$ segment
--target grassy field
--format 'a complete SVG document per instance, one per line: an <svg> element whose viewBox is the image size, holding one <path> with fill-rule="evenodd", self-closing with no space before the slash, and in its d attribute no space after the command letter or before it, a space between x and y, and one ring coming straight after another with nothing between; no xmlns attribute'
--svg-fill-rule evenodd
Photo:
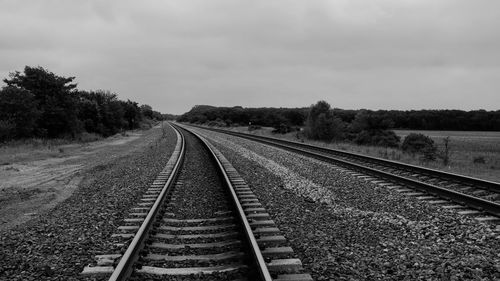
<svg viewBox="0 0 500 281"><path fill-rule="evenodd" d="M412 132L421 133L430 137L434 140L439 150L443 150L443 138L450 137L450 161L447 166L443 165L442 160L438 159L430 162L422 160L418 155L412 155L405 153L398 149L370 146L361 146L346 142L328 143L308 140L296 132L282 135L272 133L272 128L264 128L248 132L248 127L233 127L231 130L253 134L287 139L297 141L302 141L310 144L363 154L407 163L445 171L493 181L500 182L500 132L476 132L454 131L439 131L397 130L394 132L403 140L405 136Z"/></svg>

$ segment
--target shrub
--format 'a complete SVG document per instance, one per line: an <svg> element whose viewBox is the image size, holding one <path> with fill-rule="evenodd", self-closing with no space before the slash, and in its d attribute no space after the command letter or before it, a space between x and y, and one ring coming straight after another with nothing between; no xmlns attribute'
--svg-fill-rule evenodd
<svg viewBox="0 0 500 281"><path fill-rule="evenodd" d="M292 129L289 125L282 123L278 126L274 127L274 130L273 128L272 133L277 133L284 134L288 133L292 131Z"/></svg>
<svg viewBox="0 0 500 281"><path fill-rule="evenodd" d="M480 157L474 157L473 162L473 163L478 164L485 164L486 162L484 157L482 156L478 156Z"/></svg>
<svg viewBox="0 0 500 281"><path fill-rule="evenodd" d="M259 125L249 125L248 127L248 131L252 131L257 130L263 128Z"/></svg>
<svg viewBox="0 0 500 281"><path fill-rule="evenodd" d="M361 145L371 145L389 147L399 147L400 138L393 131L389 130L362 130L354 136L353 140L356 144Z"/></svg>
<svg viewBox="0 0 500 281"><path fill-rule="evenodd" d="M94 133L92 133L82 132L78 137L78 141L82 142L83 143L93 142L101 139L102 138L98 135Z"/></svg>
<svg viewBox="0 0 500 281"><path fill-rule="evenodd" d="M157 122L151 119L143 118L139 123L139 128L143 130L147 130L153 127L156 123Z"/></svg>
<svg viewBox="0 0 500 281"><path fill-rule="evenodd" d="M404 140L402 146L402 150L408 153L413 154L422 154L426 160L435 160L437 155L437 148L433 140L429 137L419 133L410 133Z"/></svg>
<svg viewBox="0 0 500 281"><path fill-rule="evenodd" d="M377 116L374 112L367 110L360 110L355 116L349 127L348 139L359 145L370 145L388 147L399 147L400 138L391 130L388 129L393 125L390 120L382 118L381 116Z"/></svg>
<svg viewBox="0 0 500 281"><path fill-rule="evenodd" d="M217 120L208 121L206 124L206 125L211 126L222 127L226 127L226 122L219 118L215 119Z"/></svg>

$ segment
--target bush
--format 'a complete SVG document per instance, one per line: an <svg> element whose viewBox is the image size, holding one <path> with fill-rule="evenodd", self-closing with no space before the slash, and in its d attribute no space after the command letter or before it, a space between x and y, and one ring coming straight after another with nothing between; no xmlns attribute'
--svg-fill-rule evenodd
<svg viewBox="0 0 500 281"><path fill-rule="evenodd" d="M368 110L361 110L355 115L354 119L349 126L349 131L347 135L348 139L359 145L370 145L388 147L399 147L400 138L391 130L392 124L389 120L377 115L373 112Z"/></svg>
<svg viewBox="0 0 500 281"><path fill-rule="evenodd" d="M402 146L402 150L408 153L413 154L422 154L426 160L435 160L437 155L437 148L433 140L429 137L419 133L410 133L404 140Z"/></svg>
<svg viewBox="0 0 500 281"><path fill-rule="evenodd" d="M278 126L273 128L272 133L277 133L284 134L288 133L292 131L292 129L289 125L282 123Z"/></svg>
<svg viewBox="0 0 500 281"><path fill-rule="evenodd" d="M485 164L486 162L484 157L482 156L478 156L480 157L474 157L473 162L473 163L478 164Z"/></svg>
<svg viewBox="0 0 500 281"><path fill-rule="evenodd" d="M388 147L398 147L399 145L400 139L393 131L389 130L362 130L354 136L353 140L356 144L361 145L370 145Z"/></svg>
<svg viewBox="0 0 500 281"><path fill-rule="evenodd" d="M101 139L102 139L102 137L94 133L92 133L82 132L78 137L78 141L85 143L97 141Z"/></svg>
<svg viewBox="0 0 500 281"><path fill-rule="evenodd" d="M156 121L151 119L143 118L139 123L139 128L142 130L146 130L150 129L156 125Z"/></svg>
<svg viewBox="0 0 500 281"><path fill-rule="evenodd" d="M248 127L248 131L252 131L257 130L263 128L259 125L249 125Z"/></svg>
<svg viewBox="0 0 500 281"><path fill-rule="evenodd" d="M209 121L205 124L209 126L222 127L226 127L226 122L222 120L219 118L215 119L217 120Z"/></svg>

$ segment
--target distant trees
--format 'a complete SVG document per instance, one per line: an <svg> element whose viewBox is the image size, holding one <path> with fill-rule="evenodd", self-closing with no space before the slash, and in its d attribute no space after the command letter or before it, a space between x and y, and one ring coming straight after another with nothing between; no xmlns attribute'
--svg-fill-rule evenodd
<svg viewBox="0 0 500 281"><path fill-rule="evenodd" d="M340 140L344 138L344 133L346 128L346 124L340 119L334 116L329 104L325 101L320 101L311 106L307 119L305 129L305 133L307 137L316 140L330 141L335 140Z"/></svg>
<svg viewBox="0 0 500 281"><path fill-rule="evenodd" d="M154 117L156 118L154 119L161 120L176 120L180 117L178 115L170 114L164 114L154 111L154 116L159 115L159 118Z"/></svg>
<svg viewBox="0 0 500 281"><path fill-rule="evenodd" d="M500 131L500 110L492 111L479 110L471 111L449 110L413 110L409 111L385 110L372 111L368 110L347 110L335 108L330 110L336 119L337 125L341 124L348 125L354 122L357 116L359 122L363 114L376 121L363 120L371 127L381 121L384 128L379 128L385 132L390 129L439 130L473 130ZM232 107L219 107L204 105L198 105L179 117L178 121L196 123L204 123L217 120L222 120L228 125L246 125L250 123L261 126L268 126L278 128L284 125L292 127L303 126L308 116L310 108L244 108L240 106ZM375 132L371 131L362 133L369 136ZM346 138L351 139L352 135L347 132ZM355 125L352 130L358 130Z"/></svg>
<svg viewBox="0 0 500 281"><path fill-rule="evenodd" d="M145 117L150 118L148 119L153 119L154 117L154 112L151 106L144 104L146 105L141 105L140 108L141 114Z"/></svg>
<svg viewBox="0 0 500 281"><path fill-rule="evenodd" d="M283 127L302 126L307 114L307 108L244 108L240 106L230 107L217 107L205 105L196 105L189 111L180 116L177 120L183 122L197 123L202 124L218 120L217 124L221 119L227 126L232 125L243 125L245 126L251 124L255 125L273 127L281 131Z"/></svg>
<svg viewBox="0 0 500 281"><path fill-rule="evenodd" d="M133 129L139 127L144 118L161 120L163 116L158 112L153 111L147 104L140 107L137 103L129 100L125 101L118 100L116 94L103 91L81 91L76 89L77 84L72 81L76 78L59 76L41 67L34 67L26 66L23 72L17 71L9 74L9 78L2 80L7 84L0 91L0 141L30 137L74 137L83 132L95 133L105 136L111 135L125 129Z"/></svg>
<svg viewBox="0 0 500 281"><path fill-rule="evenodd" d="M110 91L80 91L79 94L80 98L78 106L78 114L79 120L82 120L85 131L99 134L104 136L108 136L116 133L124 129L133 129L139 127L139 122L143 119L140 115L140 109L137 103L129 101L126 102L118 100L117 95L109 92Z"/></svg>
<svg viewBox="0 0 500 281"><path fill-rule="evenodd" d="M421 130L436 130L481 131L500 131L500 110L493 111L477 110L470 111L454 110L421 110L399 111L393 110L389 111L385 110L373 111L375 115L391 120L394 128Z"/></svg>
<svg viewBox="0 0 500 281"><path fill-rule="evenodd" d="M131 129L138 128L142 119L141 109L138 105L138 103L128 100L125 102L121 102L121 105L124 111L125 127L127 129Z"/></svg>
<svg viewBox="0 0 500 281"><path fill-rule="evenodd" d="M345 110L331 107L326 101L320 101L308 108L244 108L240 106L230 107L219 107L204 105L196 105L189 111L180 116L177 120L183 122L218 125L245 125L274 127L274 133L286 133L300 126L304 126L304 134L309 138L317 140L332 141L348 140L361 145L373 145L389 147L397 147L401 139L391 130L395 128L407 129L466 130L495 130L500 131L500 110L494 111L486 111L482 110L474 111L445 110L393 111L380 110L376 111L366 110Z"/></svg>
<svg viewBox="0 0 500 281"><path fill-rule="evenodd" d="M392 130L388 130L392 127L392 121L381 116L375 114L371 111L361 110L356 115L350 126L349 138L357 144L364 145L373 145L389 147L398 147L400 139Z"/></svg>
<svg viewBox="0 0 500 281"><path fill-rule="evenodd" d="M340 117L336 116L337 110L332 110L329 104L325 101L320 101L311 106L309 112L304 130L307 137L316 140L330 141L337 140L346 140L354 142L361 145L372 145L392 147L397 147L399 143L399 137L393 131L389 130L391 123L389 120L383 119L377 116L374 116L372 112L364 110L358 112L354 117L350 123L343 121Z"/></svg>

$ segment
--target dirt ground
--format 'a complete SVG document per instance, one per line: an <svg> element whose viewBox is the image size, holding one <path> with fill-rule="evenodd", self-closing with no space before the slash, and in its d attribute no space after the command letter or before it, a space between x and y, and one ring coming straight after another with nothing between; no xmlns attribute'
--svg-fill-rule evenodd
<svg viewBox="0 0 500 281"><path fill-rule="evenodd" d="M130 131L125 134L119 134L99 141L88 143L77 143L46 147L3 147L0 152L0 231L8 229L25 222L51 208L70 196L83 180L93 180L85 177L86 171L92 169L97 169L117 158L128 154L147 145L154 145L153 130L161 130L160 126L146 131Z"/></svg>

